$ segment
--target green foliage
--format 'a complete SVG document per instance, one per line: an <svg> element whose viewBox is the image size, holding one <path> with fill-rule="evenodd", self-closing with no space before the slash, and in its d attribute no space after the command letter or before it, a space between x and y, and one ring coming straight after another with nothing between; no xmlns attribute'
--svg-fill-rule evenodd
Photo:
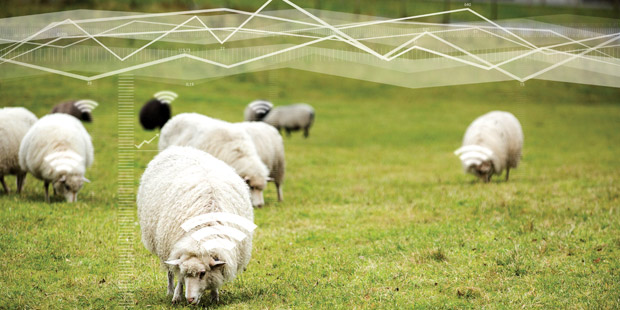
<svg viewBox="0 0 620 310"><path fill-rule="evenodd" d="M471 4L470 8L489 18L504 19L546 15L567 14L572 14L612 18L618 18L618 11L607 8L586 7L576 6L547 6L514 4L509 1L502 1L497 4L497 16L493 14L492 0L478 1L447 1L425 0L410 1L398 0L382 0L379 6L376 0L323 1L318 0L293 0L292 2L303 8L316 9L386 17L401 17L464 8L466 3ZM178 11L227 7L251 12L255 11L268 0L137 0L125 1L89 0L5 0L3 6L0 17L8 17L68 10L85 9L144 12L157 12ZM273 0L265 10L286 9L291 9L290 5L280 0ZM575 20L570 22L579 22Z"/></svg>
<svg viewBox="0 0 620 310"><path fill-rule="evenodd" d="M190 87L135 80L135 114L154 92L168 88L180 94L172 106L174 114L194 111L230 121L241 121L244 105L256 98L272 99L276 105L305 101L317 108L316 122L307 140L298 133L285 140L287 168L283 202L278 203L272 184L266 191L266 207L254 211L258 228L254 237L253 257L247 270L237 280L224 286L218 307L203 301L206 306L223 309L324 308L344 309L361 308L409 309L414 308L593 308L612 309L620 307L620 229L619 204L620 150L618 89L529 80L524 87L512 82L420 89L409 89L288 70L230 76ZM3 106L25 106L41 117L58 101L73 98L92 98L101 104L93 113L94 122L86 125L94 140L97 160L86 176L93 181L81 190L78 203L68 204L56 197L51 205L43 202L42 182L28 175L23 195L0 195L0 289L0 308L64 309L69 308L118 308L122 295L119 270L119 217L117 198L117 78L96 81L89 87L84 82L46 75L0 83ZM510 110L521 120L525 134L524 158L520 167L512 171L509 183L498 177L483 185L464 173L452 151L459 147L466 126L477 116L492 109ZM156 258L141 245L138 224L134 225L131 283L135 308L172 308L165 292L166 277ZM135 184L156 149L156 140L136 152ZM156 132L145 132L136 123L135 144L152 138ZM14 176L5 179L14 190Z"/></svg>

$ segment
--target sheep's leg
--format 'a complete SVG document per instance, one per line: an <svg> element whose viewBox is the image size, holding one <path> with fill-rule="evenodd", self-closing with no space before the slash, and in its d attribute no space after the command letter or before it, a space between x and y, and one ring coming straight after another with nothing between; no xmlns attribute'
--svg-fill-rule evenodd
<svg viewBox="0 0 620 310"><path fill-rule="evenodd" d="M173 295L172 303L178 303L182 302L183 294L183 283L184 279L183 277L179 275L178 282L174 292L174 297Z"/></svg>
<svg viewBox="0 0 620 310"><path fill-rule="evenodd" d="M49 192L49 188L48 190L49 184L49 182L48 181L44 181L45 197L45 201L48 203L50 203Z"/></svg>
<svg viewBox="0 0 620 310"><path fill-rule="evenodd" d="M218 289L214 289L212 290L211 291L211 302L218 303L219 303L219 294Z"/></svg>
<svg viewBox="0 0 620 310"><path fill-rule="evenodd" d="M310 128L306 127L304 129L304 137L307 138L308 138L309 134L309 129Z"/></svg>
<svg viewBox="0 0 620 310"><path fill-rule="evenodd" d="M509 179L509 174L510 168L508 167L506 171L506 174L505 181L508 181Z"/></svg>
<svg viewBox="0 0 620 310"><path fill-rule="evenodd" d="M276 187L277 191L278 201L282 201L283 199L282 189L279 183L280 182L275 182Z"/></svg>
<svg viewBox="0 0 620 310"><path fill-rule="evenodd" d="M174 272L169 270L168 273L168 278L167 295L169 296L174 294Z"/></svg>
<svg viewBox="0 0 620 310"><path fill-rule="evenodd" d="M25 180L27 174L26 173L22 173L17 175L17 192L18 194L21 193Z"/></svg>
<svg viewBox="0 0 620 310"><path fill-rule="evenodd" d="M289 128L285 128L286 133L287 137L290 137L291 136L291 132Z"/></svg>
<svg viewBox="0 0 620 310"><path fill-rule="evenodd" d="M9 189L5 181L4 176L1 176L0 179L0 183L1 181L4 190L6 194L9 194Z"/></svg>

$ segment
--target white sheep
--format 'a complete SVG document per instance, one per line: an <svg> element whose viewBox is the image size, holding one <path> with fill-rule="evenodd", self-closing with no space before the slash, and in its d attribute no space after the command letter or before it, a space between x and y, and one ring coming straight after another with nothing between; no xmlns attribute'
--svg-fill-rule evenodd
<svg viewBox="0 0 620 310"><path fill-rule="evenodd" d="M94 158L91 138L79 120L69 114L57 113L44 116L31 127L22 140L19 152L19 162L22 169L27 171L37 178L44 181L45 197L46 202L49 202L48 186L51 182L55 193L63 195L69 203L77 201L77 193L82 187L84 182L90 182L84 177L86 170L93 162Z"/></svg>
<svg viewBox="0 0 620 310"><path fill-rule="evenodd" d="M510 168L517 168L521 157L523 142L523 133L520 123L514 115L508 112L497 111L493 111L479 117L472 122L467 129L463 139L462 147L455 151L455 154L460 157L464 171L475 175L485 182L489 182L493 174L501 174L504 168L506 171L506 182L509 178L509 174Z"/></svg>
<svg viewBox="0 0 620 310"><path fill-rule="evenodd" d="M247 182L251 190L251 198L254 206L259 207L264 206L263 191L269 178L269 171L260 158L250 136L242 129L226 122L195 113L183 113L174 117L162 128L159 141L159 150L161 151L172 145L183 146L191 146L206 152L225 162L234 168L239 175Z"/></svg>
<svg viewBox="0 0 620 310"><path fill-rule="evenodd" d="M211 155L191 147L172 146L159 153L148 165L141 179L137 197L138 215L142 233L142 242L149 251L158 256L168 271L168 294L173 296L172 303L181 302L184 285L186 301L191 304L198 304L204 291L211 290L211 296L214 301L218 301L218 289L226 282L232 281L238 273L244 271L251 257L253 222L253 210L247 186L231 167ZM242 219L226 222L216 215L221 213ZM242 236L235 239L222 231L231 229ZM197 221L197 219L211 216L219 221L207 222ZM234 246L228 250L211 244L215 243L222 245L230 243ZM201 230L222 232L217 234L200 234ZM190 222L208 224L202 227L186 224ZM175 289L174 285L175 274L178 281ZM242 220L248 225L243 225Z"/></svg>
<svg viewBox="0 0 620 310"><path fill-rule="evenodd" d="M21 107L7 107L0 109L0 137L2 137L0 141L0 181L6 193L9 194L9 189L4 179L4 175L16 175L17 183L17 193L20 193L23 187L27 172L25 169L21 169L19 162L19 150L21 141L31 126L37 121L37 117L33 113L26 109Z"/></svg>
<svg viewBox="0 0 620 310"><path fill-rule="evenodd" d="M235 123L234 125L241 127L250 135L256 148L256 150L262 161L266 165L269 170L269 177L274 180L277 190L278 200L282 202L283 196L282 191L282 187L284 179L285 169L285 157L283 141L281 136L275 128L263 122L242 122L240 123Z"/></svg>
<svg viewBox="0 0 620 310"><path fill-rule="evenodd" d="M279 131L283 128L288 136L290 136L291 131L296 131L302 129L304 130L304 137L308 137L310 128L313 124L315 116L315 111L310 105L301 103L285 106L278 106L269 111L261 120L273 126Z"/></svg>

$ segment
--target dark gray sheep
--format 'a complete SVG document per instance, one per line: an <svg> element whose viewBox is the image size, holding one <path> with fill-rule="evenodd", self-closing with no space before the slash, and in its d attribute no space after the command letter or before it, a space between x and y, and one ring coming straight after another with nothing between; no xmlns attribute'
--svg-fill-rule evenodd
<svg viewBox="0 0 620 310"><path fill-rule="evenodd" d="M308 137L310 128L313 124L315 116L315 112L311 105L301 103L284 106L280 106L273 109L261 120L273 126L279 131L283 128L289 137L291 132L303 129L304 133L304 137Z"/></svg>
<svg viewBox="0 0 620 310"><path fill-rule="evenodd" d="M70 100L72 101L67 101L54 106L50 114L57 113L62 113L71 115L82 121L87 122L92 122L92 116L90 112L80 110L75 104L79 101L75 100Z"/></svg>

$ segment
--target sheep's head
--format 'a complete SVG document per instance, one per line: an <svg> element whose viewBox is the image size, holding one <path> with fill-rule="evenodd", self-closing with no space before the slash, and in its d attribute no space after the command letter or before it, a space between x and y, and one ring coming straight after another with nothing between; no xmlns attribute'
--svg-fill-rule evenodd
<svg viewBox="0 0 620 310"><path fill-rule="evenodd" d="M477 164L473 164L468 167L468 172L475 175L476 176L485 183L490 181L491 177L494 172L494 169L491 160L487 160Z"/></svg>
<svg viewBox="0 0 620 310"><path fill-rule="evenodd" d="M54 182L53 185L56 193L65 197L68 202L77 202L77 195L78 191L83 187L84 182L91 182L81 175L68 175L64 174Z"/></svg>
<svg viewBox="0 0 620 310"><path fill-rule="evenodd" d="M494 154L492 150L487 147L479 145L469 144L461 147L454 152L455 155L459 156L467 172L475 175L484 182L489 182L492 175L495 171L494 170L493 162Z"/></svg>
<svg viewBox="0 0 620 310"><path fill-rule="evenodd" d="M264 205L263 192L266 186L267 182L271 180L270 178L266 178L259 175L257 176L245 176L244 179L250 189L252 205L259 208Z"/></svg>
<svg viewBox="0 0 620 310"><path fill-rule="evenodd" d="M189 304L198 305L203 294L207 289L212 291L211 297L217 300L217 290L224 284L224 267L226 263L220 260L216 257L214 258L209 256L202 258L194 256L184 255L178 259L165 262L170 265L178 266L180 275L179 279L184 281L186 299Z"/></svg>

